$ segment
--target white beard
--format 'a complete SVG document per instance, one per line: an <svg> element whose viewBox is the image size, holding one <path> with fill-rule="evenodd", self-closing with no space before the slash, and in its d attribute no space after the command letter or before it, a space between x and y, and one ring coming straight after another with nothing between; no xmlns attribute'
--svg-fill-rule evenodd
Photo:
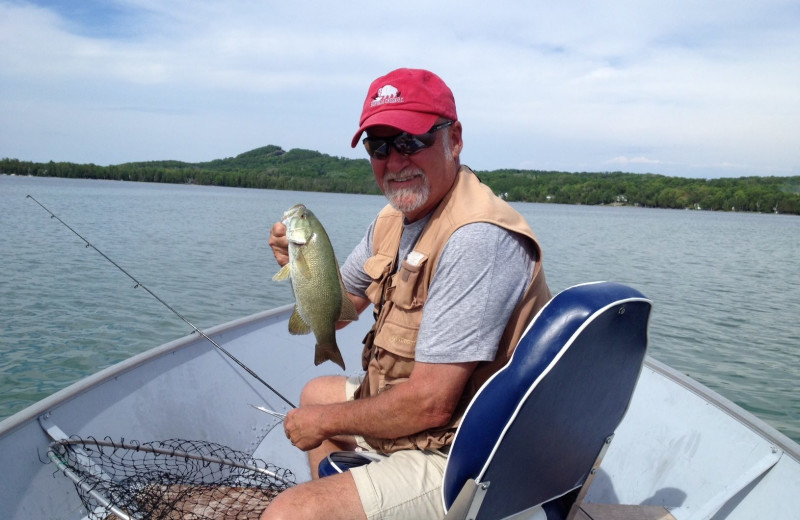
<svg viewBox="0 0 800 520"><path fill-rule="evenodd" d="M410 213L420 208L428 201L430 194L430 185L426 175L422 170L414 168L407 168L397 173L390 173L385 176L383 182L383 191L391 206L402 213ZM423 183L421 187L407 188L399 188L391 186L389 181L411 177L417 175L421 176Z"/></svg>

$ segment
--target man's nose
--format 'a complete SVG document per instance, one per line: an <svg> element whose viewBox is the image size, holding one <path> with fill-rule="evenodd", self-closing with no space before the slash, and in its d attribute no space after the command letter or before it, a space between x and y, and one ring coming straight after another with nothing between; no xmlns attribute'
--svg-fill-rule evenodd
<svg viewBox="0 0 800 520"><path fill-rule="evenodd" d="M398 151L394 146L390 146L388 156L386 160L386 166L387 170L396 172L401 170L408 165L410 161L410 155L405 155Z"/></svg>

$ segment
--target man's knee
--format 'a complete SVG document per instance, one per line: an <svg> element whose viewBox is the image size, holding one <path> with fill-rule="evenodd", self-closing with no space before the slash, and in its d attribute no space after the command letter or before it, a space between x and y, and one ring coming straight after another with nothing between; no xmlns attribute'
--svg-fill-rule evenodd
<svg viewBox="0 0 800 520"><path fill-rule="evenodd" d="M260 520L315 520L321 518L335 520L344 519L349 520L366 518L355 484L350 476L346 474L341 474L326 478L322 481L315 481L307 482L286 490L278 495L261 515Z"/></svg>
<svg viewBox="0 0 800 520"><path fill-rule="evenodd" d="M288 489L276 496L265 510L260 517L260 520L290 520L297 517L292 511L291 489Z"/></svg>
<svg viewBox="0 0 800 520"><path fill-rule="evenodd" d="M346 377L342 376L322 376L310 380L303 388L301 392L300 403L301 406L320 404L329 404L339 402L347 401L346 388Z"/></svg>

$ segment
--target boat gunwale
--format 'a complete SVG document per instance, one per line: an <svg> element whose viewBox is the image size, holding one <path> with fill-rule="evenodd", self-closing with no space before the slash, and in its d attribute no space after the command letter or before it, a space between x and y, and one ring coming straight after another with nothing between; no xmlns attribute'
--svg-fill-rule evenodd
<svg viewBox="0 0 800 520"><path fill-rule="evenodd" d="M682 387L730 416L738 423L748 428L760 437L774 444L779 449L800 463L800 445L796 442L763 420L734 402L687 375L680 372L666 364L648 355L645 360L645 366L650 369Z"/></svg>
<svg viewBox="0 0 800 520"><path fill-rule="evenodd" d="M203 337L195 331L122 360L83 378L0 421L0 439L32 420L36 419L56 407L74 398L96 386L116 377L154 359L179 350L199 340L207 342ZM295 304L287 304L217 325L202 331L209 337L259 321L290 313Z"/></svg>

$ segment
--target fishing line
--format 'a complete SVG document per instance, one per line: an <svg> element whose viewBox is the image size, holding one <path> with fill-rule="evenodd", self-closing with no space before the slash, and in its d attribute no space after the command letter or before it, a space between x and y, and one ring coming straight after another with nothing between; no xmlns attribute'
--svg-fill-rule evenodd
<svg viewBox="0 0 800 520"><path fill-rule="evenodd" d="M140 287L153 297L160 303L192 328L196 332L206 339L221 352L237 364L249 374L261 383L290 406L296 409L295 405L243 363L172 307L113 260L100 250L31 195L26 195L46 211L74 234L80 238L85 244L93 249L132 280L136 284L134 288Z"/></svg>

